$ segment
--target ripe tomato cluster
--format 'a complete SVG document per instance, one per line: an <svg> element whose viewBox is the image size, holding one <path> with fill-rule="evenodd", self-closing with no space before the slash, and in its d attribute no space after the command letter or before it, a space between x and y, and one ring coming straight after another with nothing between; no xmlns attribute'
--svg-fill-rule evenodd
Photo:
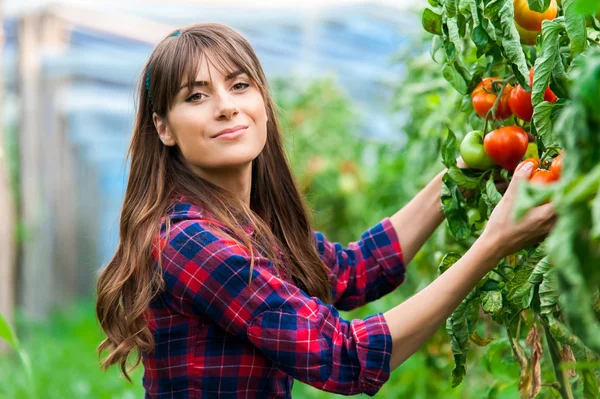
<svg viewBox="0 0 600 399"><path fill-rule="evenodd" d="M545 12L541 13L530 10L527 0L514 0L514 15L515 25L520 36L521 43L527 45L535 45L537 37L541 32L542 24L542 20L551 20L557 17L558 6L556 0L551 0L549 7Z"/></svg>
<svg viewBox="0 0 600 399"><path fill-rule="evenodd" d="M460 146L461 156L467 165L474 169L486 170L498 165L507 170L513 171L524 158L537 158L536 170L532 176L532 182L555 181L561 174L551 170L540 169L536 143L529 143L535 139L520 126L513 125L511 126L504 126L485 134L481 131L473 131L466 135ZM513 115L525 121L531 121L533 114L533 108L531 100L531 92L526 91L520 84L515 87L497 77L490 77L484 79L477 85L472 94L472 101L473 107L477 114L486 119L503 120ZM559 99L548 86L543 96L545 101L555 102ZM529 83L532 88L534 71L532 67L529 74ZM491 111L496 103L495 113ZM562 154L559 161L562 162Z"/></svg>
<svg viewBox="0 0 600 399"><path fill-rule="evenodd" d="M530 175L529 181L535 184L546 184L554 182L560 179L562 172L562 168L564 152L563 150L561 153L552 160L548 169L544 169L549 165L545 164L540 168L540 158L528 158L523 161L516 167L515 172L522 168L525 164L530 162L534 164L533 168L534 172Z"/></svg>
<svg viewBox="0 0 600 399"><path fill-rule="evenodd" d="M503 120L508 118L513 114L520 119L530 122L533 114L533 108L531 100L531 92L527 92L520 84L514 87L508 83L504 83L504 90L501 90L502 80L496 77L490 77L482 80L472 92L472 102L474 110L483 118L487 118L495 120ZM559 99L548 86L544 94L544 100L554 103ZM533 88L533 78L534 70L532 66L529 73L529 85ZM500 94L500 98L494 114L490 112L498 97Z"/></svg>

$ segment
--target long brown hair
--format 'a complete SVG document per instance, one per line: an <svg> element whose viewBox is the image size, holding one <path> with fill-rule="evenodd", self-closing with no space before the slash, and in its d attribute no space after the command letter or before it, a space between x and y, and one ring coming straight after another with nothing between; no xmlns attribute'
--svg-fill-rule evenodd
<svg viewBox="0 0 600 399"><path fill-rule="evenodd" d="M192 199L213 215L217 220L234 233L233 238L248 249L253 263L255 250L270 259L278 270L284 270L297 286L326 303L332 302L326 267L320 259L315 246L309 216L309 209L299 191L284 150L280 129L264 72L251 45L240 33L222 24L202 23L183 29L178 36L170 35L158 44L145 66L140 82L137 114L127 158L130 162L129 176L120 218L120 237L115 255L101 273L97 285L96 314L107 337L98 347L99 356L106 350L110 352L101 364L103 370L118 362L124 376L131 382L126 365L129 354L137 351L137 360L129 371L138 367L143 353L152 353L154 343L145 315L154 296L164 289L160 267L153 268L156 238L173 198L182 195ZM268 117L266 146L253 162L250 207L227 191L199 177L190 169L177 146L169 147L161 143L152 119L153 111L166 118L182 82L187 80L191 87L204 57L225 73L233 66L246 72L262 93ZM246 235L242 226L249 221L254 226L254 236ZM151 99L145 86L148 70ZM283 257L279 257L276 246L280 247Z"/></svg>

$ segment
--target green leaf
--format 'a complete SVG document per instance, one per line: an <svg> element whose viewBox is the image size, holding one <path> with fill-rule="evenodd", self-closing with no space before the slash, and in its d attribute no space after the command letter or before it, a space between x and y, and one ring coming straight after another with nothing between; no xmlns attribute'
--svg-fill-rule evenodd
<svg viewBox="0 0 600 399"><path fill-rule="evenodd" d="M548 330L554 339L564 345L569 345L578 364L586 363L597 359L590 349L586 347L582 340L571 332L568 327L559 321L551 315L542 315L543 318L548 326ZM585 399L596 399L599 393L598 384L593 370L581 368L578 371L581 375L584 385L583 390Z"/></svg>
<svg viewBox="0 0 600 399"><path fill-rule="evenodd" d="M575 9L575 0L564 0L564 6L565 22L567 34L571 42L571 56L575 57L584 51L587 45L587 35L585 21L585 17Z"/></svg>
<svg viewBox="0 0 600 399"><path fill-rule="evenodd" d="M531 284L538 284L542 282L545 273L549 272L551 265L546 257L541 260L541 261L537 263L528 280Z"/></svg>
<svg viewBox="0 0 600 399"><path fill-rule="evenodd" d="M458 14L458 10L459 0L447 0L445 4L445 9L448 17L456 17Z"/></svg>
<svg viewBox="0 0 600 399"><path fill-rule="evenodd" d="M442 161L444 165L448 168L453 167L451 166L456 166L457 146L457 141L456 136L450 128L448 128L448 133L446 139L442 145Z"/></svg>
<svg viewBox="0 0 600 399"><path fill-rule="evenodd" d="M533 11L535 11L541 13L545 12L549 7L550 5L550 0L527 0L529 8Z"/></svg>
<svg viewBox="0 0 600 399"><path fill-rule="evenodd" d="M528 80L529 69L526 60L520 41L520 37L518 32L514 23L514 15L513 0L493 0L484 7L484 16L490 19L495 29L496 35L500 42L503 56L509 61L510 66L518 81L525 88L529 87Z"/></svg>
<svg viewBox="0 0 600 399"><path fill-rule="evenodd" d="M517 197L514 206L514 214L516 221L521 218L531 209L546 202L552 198L553 194L558 188L554 185L533 185L528 182L523 182L519 186L517 191L518 191Z"/></svg>
<svg viewBox="0 0 600 399"><path fill-rule="evenodd" d="M546 20L542 22L542 47L541 52L535 63L534 70L534 81L532 91L532 105L535 107L543 101L545 91L550 82L551 75L556 63L560 61L559 55L560 35L565 29L563 17L559 17L550 21Z"/></svg>
<svg viewBox="0 0 600 399"><path fill-rule="evenodd" d="M460 254L454 252L450 252L445 255L442 260L438 268L440 276L443 273L447 270L461 258Z"/></svg>
<svg viewBox="0 0 600 399"><path fill-rule="evenodd" d="M0 315L0 338L5 340L14 350L18 351L20 346L17 338L14 332L9 325L2 315Z"/></svg>
<svg viewBox="0 0 600 399"><path fill-rule="evenodd" d="M461 169L456 166L450 166L448 173L454 182L460 187L466 189L473 190L477 188L481 179L478 177L470 177L466 175Z"/></svg>
<svg viewBox="0 0 600 399"><path fill-rule="evenodd" d="M455 361L455 367L452 374L452 387L458 386L463 380L466 373L466 360L467 354L470 348L470 344L469 337L475 330L477 320L478 308L477 300L479 293L475 290L469 294L446 321L446 328L451 340L451 346Z"/></svg>
<svg viewBox="0 0 600 399"><path fill-rule="evenodd" d="M456 64L453 62L446 62L442 68L442 75L459 93L463 94L467 94L467 83L464 78L461 74L456 68Z"/></svg>
<svg viewBox="0 0 600 399"><path fill-rule="evenodd" d="M486 291L481 294L482 307L486 313L494 315L498 315L502 309L503 305L502 300L502 292L498 290L494 290L490 291Z"/></svg>
<svg viewBox="0 0 600 399"><path fill-rule="evenodd" d="M549 260L545 258L538 263L533 273L542 273L543 279L539 287L539 294L541 313L544 314L553 312L558 302L559 293L558 290L557 274L555 269L551 267ZM530 278L530 283L533 278ZM537 275L536 277L533 279L537 279Z"/></svg>
<svg viewBox="0 0 600 399"><path fill-rule="evenodd" d="M543 141L547 145L552 145L557 144L556 139L553 135L552 126L552 121L551 117L554 106L554 104L546 101L544 101L535 106L533 116L533 124L535 125L538 135Z"/></svg>
<svg viewBox="0 0 600 399"><path fill-rule="evenodd" d="M514 277L506 283L506 288L508 292L507 299L511 303L517 308L513 309L517 312L530 307L534 292L533 285L529 281L531 275L537 263L540 262L544 255L545 247L541 246L530 252L523 258L521 263L516 267Z"/></svg>
<svg viewBox="0 0 600 399"><path fill-rule="evenodd" d="M502 196L497 189L494 181L494 177L492 174L486 183L485 191L482 192L482 197L487 205L490 213L497 205L501 200Z"/></svg>
<svg viewBox="0 0 600 399"><path fill-rule="evenodd" d="M442 35L442 16L436 13L430 9L426 8L423 13L422 20L422 25L426 31L435 35Z"/></svg>
<svg viewBox="0 0 600 399"><path fill-rule="evenodd" d="M443 45L443 40L439 35L438 37L437 35L432 37L432 40L430 44L430 55L434 62L438 62L437 58L436 60L436 55Z"/></svg>
<svg viewBox="0 0 600 399"><path fill-rule="evenodd" d="M458 187L446 173L443 178L442 193L441 195L442 209L445 215L451 234L459 241L464 240L471 236L472 232L468 220L467 212L460 202L462 197L459 192Z"/></svg>
<svg viewBox="0 0 600 399"><path fill-rule="evenodd" d="M596 0L576 0L575 3L575 7L576 11L582 14L586 15L590 15L597 12L600 12L600 3Z"/></svg>

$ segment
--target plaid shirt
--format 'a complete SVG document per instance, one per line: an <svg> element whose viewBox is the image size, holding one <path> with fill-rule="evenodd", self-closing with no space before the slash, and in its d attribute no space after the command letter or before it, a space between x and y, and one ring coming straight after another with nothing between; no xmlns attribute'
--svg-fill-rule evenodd
<svg viewBox="0 0 600 399"><path fill-rule="evenodd" d="M143 382L147 398L291 398L293 380L297 379L321 390L347 395L362 393L373 396L389 378L392 344L391 335L382 313L365 318L348 321L340 317L337 309L350 310L375 300L392 291L404 281L405 268L398 239L390 220L386 218L363 234L360 240L344 248L338 243L330 243L321 232L313 232L315 245L324 264L328 267L334 305L328 305L302 291L291 280L281 275L267 258L256 255L250 285L250 254L235 242L220 237L214 226L221 225L204 210L182 199L170 210L171 232L167 242L165 233L161 235L163 273L166 289L152 300L146 316L155 341L155 351L150 354L143 354L144 375ZM247 224L244 228L249 235L253 234L253 228Z"/></svg>

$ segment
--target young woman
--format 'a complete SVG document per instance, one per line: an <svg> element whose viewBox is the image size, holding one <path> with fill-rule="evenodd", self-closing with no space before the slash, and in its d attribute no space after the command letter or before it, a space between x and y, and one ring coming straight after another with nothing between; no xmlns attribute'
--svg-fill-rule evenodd
<svg viewBox="0 0 600 399"><path fill-rule="evenodd" d="M347 395L363 393L373 396L388 379L391 372L416 351L436 331L482 277L505 256L542 240L556 221L551 204L539 206L517 223L510 216L518 182L531 174L531 168L519 170L493 213L482 236L454 266L410 299L384 313L349 321L340 318L337 309L352 309L375 300L397 288L404 279L405 267L444 218L439 201L443 170L414 199L391 217L386 217L345 248L311 229L307 208L294 180L282 144L282 136L261 65L250 44L239 33L225 25L206 23L175 32L157 45L145 68L139 94L139 107L129 152L131 166L120 222L120 240L115 256L102 272L97 285L97 316L107 336L97 351L109 351L102 368L118 363L128 380L127 355L137 352L135 367L142 361L144 368L143 384L148 398L290 397L295 378L319 389Z"/></svg>

